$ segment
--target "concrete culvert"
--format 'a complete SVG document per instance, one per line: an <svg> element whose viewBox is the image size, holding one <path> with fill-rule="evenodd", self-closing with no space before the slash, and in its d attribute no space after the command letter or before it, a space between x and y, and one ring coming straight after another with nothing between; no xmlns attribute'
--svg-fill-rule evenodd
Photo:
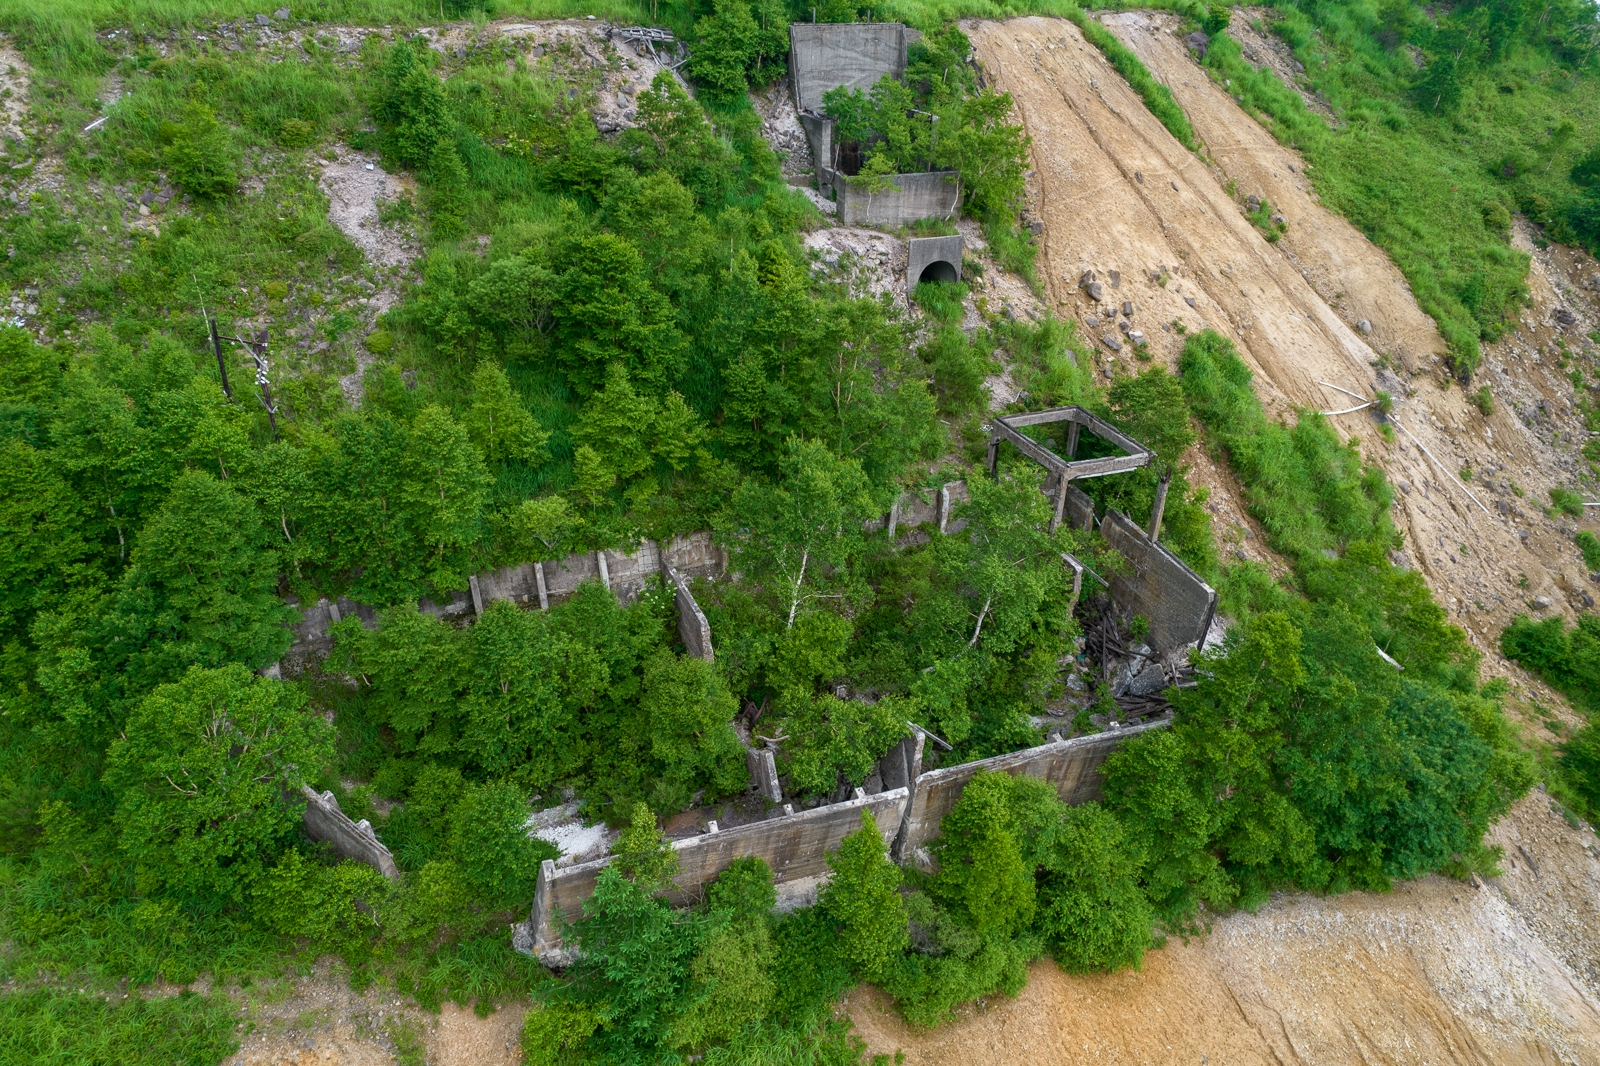
<svg viewBox="0 0 1600 1066"><path fill-rule="evenodd" d="M908 294L921 282L957 282L961 280L961 267L963 251L962 238L959 234L941 237L913 238L908 241L908 257L906 278Z"/></svg>

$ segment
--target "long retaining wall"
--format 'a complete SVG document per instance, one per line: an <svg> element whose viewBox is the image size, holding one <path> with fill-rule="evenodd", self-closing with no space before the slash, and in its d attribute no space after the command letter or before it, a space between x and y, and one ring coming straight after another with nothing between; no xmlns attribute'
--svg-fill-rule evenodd
<svg viewBox="0 0 1600 1066"><path fill-rule="evenodd" d="M1163 719L927 772L920 771L925 734L919 729L880 760L880 774L888 790L837 803L674 842L679 862L676 891L666 897L677 906L700 901L705 887L737 858L754 855L766 860L778 885L827 874L827 854L860 825L860 811L870 809L896 862L921 862L920 852L938 833L940 821L955 805L969 780L984 770L1029 775L1049 781L1067 804L1080 804L1101 797L1104 761L1129 738L1168 723ZM611 857L563 868L548 859L542 865L527 931L517 942L556 965L570 957L562 947L563 927L576 921Z"/></svg>
<svg viewBox="0 0 1600 1066"><path fill-rule="evenodd" d="M900 788L870 796L859 795L847 801L672 842L678 858L677 889L666 897L677 906L701 901L705 887L737 858L756 855L768 863L778 884L826 874L826 857L850 833L860 827L862 809L872 812L887 846L897 837L909 790ZM560 947L564 925L575 921L612 857L562 868L549 859L542 863L530 920L533 950L542 955Z"/></svg>

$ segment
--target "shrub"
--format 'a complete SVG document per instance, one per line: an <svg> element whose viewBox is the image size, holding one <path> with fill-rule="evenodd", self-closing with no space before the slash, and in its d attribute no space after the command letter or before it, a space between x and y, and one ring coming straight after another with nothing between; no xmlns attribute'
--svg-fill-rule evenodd
<svg viewBox="0 0 1600 1066"><path fill-rule="evenodd" d="M862 809L860 828L843 839L838 850L826 859L834 876L819 896L819 907L837 925L839 952L858 976L869 981L882 977L909 942L905 905L897 891L902 873L887 857L887 850L871 811Z"/></svg>
<svg viewBox="0 0 1600 1066"><path fill-rule="evenodd" d="M163 158L170 180L181 189L201 199L218 199L231 195L238 185L236 157L227 134L210 108L198 102L192 102L187 106L182 123L167 123L162 126Z"/></svg>
<svg viewBox="0 0 1600 1066"><path fill-rule="evenodd" d="M1600 540L1591 531L1583 530L1576 534L1575 541L1584 559L1586 566L1591 572L1600 571Z"/></svg>
<svg viewBox="0 0 1600 1066"><path fill-rule="evenodd" d="M303 149L311 146L315 142L316 127L313 123L302 119L289 119L280 124L277 137L280 145L288 149Z"/></svg>
<svg viewBox="0 0 1600 1066"><path fill-rule="evenodd" d="M1584 512L1584 502L1582 496L1575 492L1560 488L1552 488L1551 493L1552 508L1556 511L1571 517L1581 517Z"/></svg>

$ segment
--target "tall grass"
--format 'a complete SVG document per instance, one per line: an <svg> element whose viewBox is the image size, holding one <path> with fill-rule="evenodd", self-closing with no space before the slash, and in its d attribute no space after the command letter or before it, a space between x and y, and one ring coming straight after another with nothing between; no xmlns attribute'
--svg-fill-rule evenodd
<svg viewBox="0 0 1600 1066"><path fill-rule="evenodd" d="M204 997L186 992L170 998L105 1000L95 995L52 989L39 989L0 997L0 1064L7 1066L84 1066L88 1064L115 1063L131 1066L213 1066L239 1047L232 1036L236 1021L234 1009L224 996Z"/></svg>

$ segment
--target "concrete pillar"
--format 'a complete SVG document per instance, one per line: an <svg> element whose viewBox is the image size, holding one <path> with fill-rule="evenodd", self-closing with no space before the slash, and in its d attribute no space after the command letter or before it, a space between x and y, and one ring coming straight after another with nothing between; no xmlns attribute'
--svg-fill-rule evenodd
<svg viewBox="0 0 1600 1066"><path fill-rule="evenodd" d="M988 473L992 476L996 473L997 465L997 457L1000 440L998 434L990 437L987 447L986 458L986 465Z"/></svg>
<svg viewBox="0 0 1600 1066"><path fill-rule="evenodd" d="M611 586L605 552L603 549L596 552L597 568L603 585L610 591Z"/></svg>
<svg viewBox="0 0 1600 1066"><path fill-rule="evenodd" d="M1153 543L1158 540L1171 478L1171 473L1170 469L1161 476L1156 490L1149 530L1149 536Z"/></svg>
<svg viewBox="0 0 1600 1066"><path fill-rule="evenodd" d="M746 747L747 772L759 795L775 804L781 804L783 799L773 751L766 748L757 749Z"/></svg>
<svg viewBox="0 0 1600 1066"><path fill-rule="evenodd" d="M1062 521L1070 481L1063 470L1061 474L1054 504L1054 510L1048 529L1049 533L1055 533Z"/></svg>
<svg viewBox="0 0 1600 1066"><path fill-rule="evenodd" d="M938 514L937 523L940 534L946 534L948 527L951 507L949 487L947 485L940 488L938 499Z"/></svg>
<svg viewBox="0 0 1600 1066"><path fill-rule="evenodd" d="M534 568L540 610L549 610L549 601L544 569L542 562L535 562Z"/></svg>
<svg viewBox="0 0 1600 1066"><path fill-rule="evenodd" d="M475 615L482 615L484 609L484 605L477 576L472 574L469 578L469 589Z"/></svg>
<svg viewBox="0 0 1600 1066"><path fill-rule="evenodd" d="M1066 458L1070 460L1074 459L1079 438L1080 426L1078 422L1069 422L1068 425L1066 451Z"/></svg>

